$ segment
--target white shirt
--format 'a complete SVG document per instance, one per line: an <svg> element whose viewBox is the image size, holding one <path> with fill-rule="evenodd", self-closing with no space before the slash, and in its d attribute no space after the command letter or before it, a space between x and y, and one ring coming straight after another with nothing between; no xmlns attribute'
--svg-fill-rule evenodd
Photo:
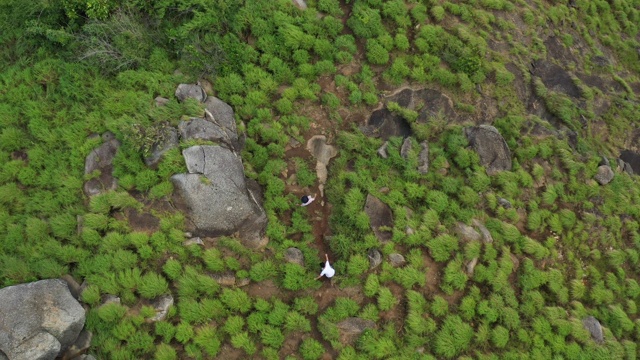
<svg viewBox="0 0 640 360"><path fill-rule="evenodd" d="M312 203L315 199L315 197L309 196L308 195L308 199L306 203L301 204L302 207L303 205L303 207L308 205Z"/></svg>
<svg viewBox="0 0 640 360"><path fill-rule="evenodd" d="M332 268L328 260L325 262L325 266L322 271L320 275L321 276L325 276L328 278L330 278L334 276L335 274L335 269Z"/></svg>

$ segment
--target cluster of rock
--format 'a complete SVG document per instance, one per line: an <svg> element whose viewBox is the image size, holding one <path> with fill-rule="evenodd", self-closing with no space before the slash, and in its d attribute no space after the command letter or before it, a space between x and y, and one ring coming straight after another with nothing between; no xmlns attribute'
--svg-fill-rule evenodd
<svg viewBox="0 0 640 360"><path fill-rule="evenodd" d="M227 104L214 96L208 96L201 86L193 84L180 84L175 93L177 100L195 99L205 105L204 117L181 121L176 128L168 125L163 128L163 135L154 143L149 156L145 158L145 163L150 167L156 167L166 152L179 146L179 142L193 140L201 141L209 145L196 145L182 150L188 172L170 177L177 190L178 197L186 205L193 233L199 236L217 236L237 234L245 246L252 248L259 248L266 245L267 240L263 235L267 220L261 203L262 195L260 186L254 181L245 177L243 165L239 154L243 146L243 139L238 137L233 109ZM113 177L113 160L121 144L110 132L103 135L103 143L88 155L85 162L85 175L96 175L85 183L84 189L86 196L93 196L106 191L117 189L117 179ZM324 164L326 177L326 163L336 152L333 148L334 153L326 152L320 153L319 164ZM169 99L157 98L156 103L159 107L167 103Z"/></svg>
<svg viewBox="0 0 640 360"><path fill-rule="evenodd" d="M267 240L263 235L267 220L261 202L262 194L258 184L244 176L244 168L239 154L244 142L238 137L233 109L227 104L216 97L208 96L199 85L189 84L180 84L176 91L176 96L181 102L191 97L205 104L205 116L201 118L192 118L186 121L181 121L178 127L179 138L183 141L196 140L210 142L212 145L196 145L182 150L188 173L172 175L171 179L189 211L189 217L194 226L193 233L199 236L216 236L237 234L245 246L252 248L259 248L266 245ZM160 153L178 145L169 141L157 147Z"/></svg>

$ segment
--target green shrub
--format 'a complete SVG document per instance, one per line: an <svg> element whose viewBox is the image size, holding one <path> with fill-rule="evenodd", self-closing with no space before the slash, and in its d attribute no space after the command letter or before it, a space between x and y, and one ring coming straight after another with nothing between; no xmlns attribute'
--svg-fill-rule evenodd
<svg viewBox="0 0 640 360"><path fill-rule="evenodd" d="M182 266L178 260L174 259L168 259L165 263L162 268L164 273L165 273L170 280L175 280L181 276L182 272Z"/></svg>
<svg viewBox="0 0 640 360"><path fill-rule="evenodd" d="M242 332L231 337L231 343L235 348L242 349L249 355L253 355L257 349L255 345L249 336L247 332Z"/></svg>
<svg viewBox="0 0 640 360"><path fill-rule="evenodd" d="M468 324L464 322L456 315L450 315L445 319L441 329L437 332L434 345L434 350L437 355L443 356L446 358L452 358L466 350L467 350L474 335L473 328Z"/></svg>
<svg viewBox="0 0 640 360"><path fill-rule="evenodd" d="M277 277L277 269L274 263L270 260L264 260L253 265L249 273L252 280L258 282L271 278Z"/></svg>
<svg viewBox="0 0 640 360"><path fill-rule="evenodd" d="M425 286L426 280L424 272L419 270L412 266L407 266L407 267L396 269L394 276L394 280L401 285L406 289L410 289L417 285L421 287Z"/></svg>
<svg viewBox="0 0 640 360"><path fill-rule="evenodd" d="M317 6L318 10L326 13L332 16L336 17L340 17L344 14L343 13L340 7L340 4L338 0L320 0L317 2Z"/></svg>
<svg viewBox="0 0 640 360"><path fill-rule="evenodd" d="M316 340L312 338L308 338L303 340L300 346L299 351L302 356L303 360L315 360L320 359L325 352L324 347Z"/></svg>
<svg viewBox="0 0 640 360"><path fill-rule="evenodd" d="M367 278L364 285L364 294L369 297L371 297L375 296L378 292L380 288L380 284L378 275L376 274L370 274Z"/></svg>
<svg viewBox="0 0 640 360"><path fill-rule="evenodd" d="M158 274L154 272L148 272L143 275L140 281L138 288L138 293L144 298L148 299L152 299L160 295L164 294L168 292L168 284L165 278Z"/></svg>
<svg viewBox="0 0 640 360"><path fill-rule="evenodd" d="M53 235L58 238L67 239L76 234L77 228L77 222L75 217L68 213L64 213L53 217L49 221L49 222Z"/></svg>
<svg viewBox="0 0 640 360"><path fill-rule="evenodd" d="M507 344L509 340L509 330L502 326L498 325L491 331L491 340L494 346L498 348L504 348Z"/></svg>
<svg viewBox="0 0 640 360"><path fill-rule="evenodd" d="M101 297L100 290L98 286L92 285L90 285L86 287L82 293L81 297L82 301L86 303L91 305L95 305L100 301Z"/></svg>
<svg viewBox="0 0 640 360"><path fill-rule="evenodd" d="M318 310L318 305L316 301L310 296L306 296L302 297L296 297L294 300L294 309L299 312L303 314L311 315L315 315Z"/></svg>
<svg viewBox="0 0 640 360"><path fill-rule="evenodd" d="M462 300L458 308L458 311L460 315L464 320L469 321L475 316L476 301L473 297L469 296L465 296Z"/></svg>
<svg viewBox="0 0 640 360"><path fill-rule="evenodd" d="M178 359L176 350L168 344L161 343L156 345L156 350L154 354L154 359L157 360L176 360Z"/></svg>
<svg viewBox="0 0 640 360"><path fill-rule="evenodd" d="M309 320L299 313L295 311L291 311L286 315L285 322L285 329L290 332L297 332L295 331L304 332L311 332L311 324Z"/></svg>
<svg viewBox="0 0 640 360"><path fill-rule="evenodd" d="M119 321L124 317L127 311L127 308L119 303L112 302L103 305L98 308L98 315L101 320L105 322L111 323L115 323Z"/></svg>
<svg viewBox="0 0 640 360"><path fill-rule="evenodd" d="M347 25L352 29L355 35L361 38L367 38L367 39L376 37L380 35L385 31L379 11L379 10L370 8L363 2L356 2L353 7L352 12L347 21Z"/></svg>
<svg viewBox="0 0 640 360"><path fill-rule="evenodd" d="M238 311L242 313L246 313L250 310L252 306L252 302L250 297L245 292L240 289L232 289L224 288L220 296L220 300L231 310L234 311Z"/></svg>
<svg viewBox="0 0 640 360"><path fill-rule="evenodd" d="M395 46L398 50L402 51L406 51L410 48L410 44L408 39L406 35L402 33L397 33L394 39Z"/></svg>
<svg viewBox="0 0 640 360"><path fill-rule="evenodd" d="M441 6L438 5L431 8L431 14L434 19L436 22L440 22L444 19L445 15L445 9Z"/></svg>
<svg viewBox="0 0 640 360"><path fill-rule="evenodd" d="M394 296L390 289L386 287L381 287L378 292L378 306L382 311L386 311L390 310L398 303L398 299Z"/></svg>
<svg viewBox="0 0 640 360"><path fill-rule="evenodd" d="M429 248L431 257L438 262L444 262L448 260L454 251L458 250L458 239L452 235L446 234L442 234L433 239L428 241L427 246Z"/></svg>
<svg viewBox="0 0 640 360"><path fill-rule="evenodd" d="M162 341L165 343L169 343L173 338L176 332L176 328L170 323L165 321L160 321L155 323L155 334L158 336L162 337Z"/></svg>
<svg viewBox="0 0 640 360"><path fill-rule="evenodd" d="M193 327L188 323L184 321L177 325L175 335L175 339L179 342L183 344L185 344L190 341L193 337L195 333Z"/></svg>
<svg viewBox="0 0 640 360"><path fill-rule="evenodd" d="M234 335L238 334L243 330L245 323L244 318L240 316L235 315L233 316L228 317L223 327L224 331L229 335Z"/></svg>
<svg viewBox="0 0 640 360"><path fill-rule="evenodd" d="M269 325L264 325L260 330L260 334L261 340L264 345L270 346L276 349L280 348L284 342L285 338L281 331L277 328Z"/></svg>
<svg viewBox="0 0 640 360"><path fill-rule="evenodd" d="M438 317L442 317L448 313L449 309L449 308L448 304L446 300L440 296L436 295L433 300L431 306L431 313L436 316Z"/></svg>
<svg viewBox="0 0 640 360"><path fill-rule="evenodd" d="M163 181L159 183L150 188L149 193L149 197L152 199L160 199L168 196L172 194L174 189L173 184L169 181Z"/></svg>
<svg viewBox="0 0 640 360"><path fill-rule="evenodd" d="M383 65L389 63L389 54L388 50L384 48L380 42L375 39L368 39L366 43L366 56L369 63L376 65Z"/></svg>
<svg viewBox="0 0 640 360"><path fill-rule="evenodd" d="M358 254L351 256L347 265L347 272L349 276L359 276L365 273L369 268L369 260L365 256Z"/></svg>

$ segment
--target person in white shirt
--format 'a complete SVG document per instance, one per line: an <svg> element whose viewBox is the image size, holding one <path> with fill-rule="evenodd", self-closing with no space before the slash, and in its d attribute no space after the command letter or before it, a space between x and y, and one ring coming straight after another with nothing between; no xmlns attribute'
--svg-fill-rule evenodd
<svg viewBox="0 0 640 360"><path fill-rule="evenodd" d="M301 202L300 206L306 206L312 203L315 199L315 193L313 196L309 195L305 195L301 197Z"/></svg>
<svg viewBox="0 0 640 360"><path fill-rule="evenodd" d="M323 269L319 276L315 279L317 280L320 279L323 275L329 278L333 277L335 274L335 269L331 267L327 254L325 254L326 261Z"/></svg>

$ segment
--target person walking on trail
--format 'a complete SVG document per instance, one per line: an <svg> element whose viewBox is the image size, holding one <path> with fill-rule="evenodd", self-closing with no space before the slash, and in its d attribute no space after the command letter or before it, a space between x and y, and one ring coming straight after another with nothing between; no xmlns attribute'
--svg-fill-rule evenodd
<svg viewBox="0 0 640 360"><path fill-rule="evenodd" d="M317 280L320 279L323 275L329 278L333 277L335 274L335 269L331 267L328 257L328 254L325 254L326 261L323 269L319 276L315 279Z"/></svg>
<svg viewBox="0 0 640 360"><path fill-rule="evenodd" d="M300 206L306 206L312 203L315 199L316 194L312 195L305 195L301 197L301 202Z"/></svg>

